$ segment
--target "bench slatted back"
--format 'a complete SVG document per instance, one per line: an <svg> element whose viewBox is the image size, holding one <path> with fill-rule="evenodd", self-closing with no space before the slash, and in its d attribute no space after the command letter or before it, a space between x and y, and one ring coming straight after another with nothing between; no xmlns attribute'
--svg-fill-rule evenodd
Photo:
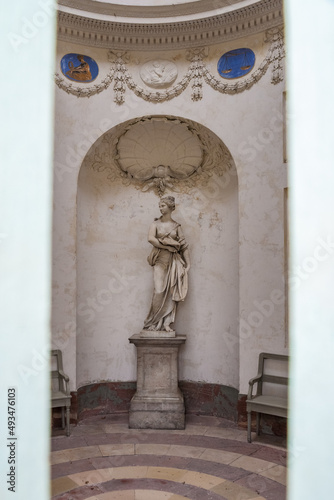
<svg viewBox="0 0 334 500"><path fill-rule="evenodd" d="M277 375L270 373L270 370L267 370L266 361L273 360L285 362L287 365L289 357L285 355L274 354L268 353L261 353L259 356L258 374L261 374L262 376L257 385L257 395L261 395L263 390L263 383L275 384L283 386L288 386L288 377L283 376L281 375Z"/></svg>
<svg viewBox="0 0 334 500"><path fill-rule="evenodd" d="M63 367L62 354L61 350L57 349L51 351L51 378L52 390L57 391L66 392L66 390L63 378L59 374L59 370L63 371Z"/></svg>

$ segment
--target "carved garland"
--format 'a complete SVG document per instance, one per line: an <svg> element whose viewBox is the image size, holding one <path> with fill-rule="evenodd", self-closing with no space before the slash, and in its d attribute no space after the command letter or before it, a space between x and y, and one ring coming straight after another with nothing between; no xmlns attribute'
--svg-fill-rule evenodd
<svg viewBox="0 0 334 500"><path fill-rule="evenodd" d="M63 90L69 94L75 95L77 97L90 97L97 94L101 92L109 87L114 77L115 71L114 66L109 72L104 80L100 84L87 87L83 87L73 86L73 84L66 82L57 72L55 75L55 82L58 87Z"/></svg>
<svg viewBox="0 0 334 500"><path fill-rule="evenodd" d="M191 96L193 101L201 100L203 96L202 84L203 80L215 90L225 94L237 94L249 89L264 76L268 68L272 63L272 85L283 81L283 59L285 55L283 29L274 28L266 32L266 40L270 45L267 54L258 69L249 76L232 84L223 83L214 76L205 65L203 60L207 55L207 49L192 49L187 52L187 58L191 63L185 76L171 88L161 91L151 92L137 85L128 71L126 63L126 53L110 51L108 56L113 65L107 76L100 84L85 88L68 84L59 74L55 74L55 82L60 89L78 97L90 97L108 88L114 79L114 101L120 105L124 103L126 86L142 99L152 102L163 102L174 98L182 93L192 81L192 92Z"/></svg>
<svg viewBox="0 0 334 500"><path fill-rule="evenodd" d="M266 34L265 42L271 42L267 55L257 70L251 74L248 78L245 78L233 84L224 84L215 77L204 67L203 72L204 79L213 89L222 93L231 94L240 93L251 88L254 84L262 78L266 72L270 64L273 64L271 83L276 84L283 81L284 76L283 63L283 59L285 55L283 36L283 30L269 30Z"/></svg>

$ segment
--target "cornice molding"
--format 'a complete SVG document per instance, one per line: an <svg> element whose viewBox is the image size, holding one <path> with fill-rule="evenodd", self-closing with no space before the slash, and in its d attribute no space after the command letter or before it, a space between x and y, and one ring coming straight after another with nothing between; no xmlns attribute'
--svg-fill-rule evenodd
<svg viewBox="0 0 334 500"><path fill-rule="evenodd" d="M59 40L115 50L176 50L215 44L243 37L283 25L283 15L282 0L262 0L254 4L226 13L206 18L168 23L147 24L118 22L94 19L60 11L58 15L58 36Z"/></svg>

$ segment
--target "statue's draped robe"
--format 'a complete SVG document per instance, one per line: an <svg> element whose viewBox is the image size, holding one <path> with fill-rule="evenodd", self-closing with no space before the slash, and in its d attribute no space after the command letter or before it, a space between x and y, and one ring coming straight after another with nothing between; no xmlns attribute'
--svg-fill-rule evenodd
<svg viewBox="0 0 334 500"><path fill-rule="evenodd" d="M163 275L163 282L162 291L158 291L154 290L151 307L148 315L144 323L144 329L157 330L163 329L163 323L169 324L174 323L177 303L184 300L186 296L188 288L188 276L185 268L186 264L183 258L183 253L188 246L183 237L180 239L177 228L181 225L176 223L173 229L167 233L162 235L158 235L158 239L161 244L170 246L176 248L178 252L171 252L165 249L161 249L154 247L148 259L149 264L154 267L154 272L159 267Z"/></svg>

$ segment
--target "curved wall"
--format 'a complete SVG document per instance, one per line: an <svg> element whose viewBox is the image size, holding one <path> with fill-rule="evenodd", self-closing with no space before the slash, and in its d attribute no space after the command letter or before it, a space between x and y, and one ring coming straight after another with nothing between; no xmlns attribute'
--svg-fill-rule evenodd
<svg viewBox="0 0 334 500"><path fill-rule="evenodd" d="M199 123L222 140L233 157L238 176L206 193L203 187L193 196L181 193L175 218L184 224L186 235L195 251L191 276L192 289L177 318L177 329L190 336L181 356L181 380L233 387L242 394L247 393L248 381L256 372L258 355L261 351L286 353L284 278L284 190L286 186L286 167L283 156L283 138L284 132L283 99L284 83L278 75L277 56L263 70L258 79L252 77L261 67L271 45L265 32L201 49L206 67L218 80L217 62L224 53L239 47L249 47L255 52L256 62L247 84L242 88L243 79L234 80L226 92L202 79L193 79L171 98L153 101L135 93L126 84L122 92L115 89L116 80L104 80L111 67L107 50L65 42L58 42L57 63L68 53L86 54L98 62L100 72L97 81L87 85L70 82L56 86L53 276L53 346L63 349L65 365L73 392L83 385L104 380L124 382L134 380L134 355L126 339L141 327L150 298L151 274L146 262L149 246L146 240L147 230L152 218L160 214L155 210L156 196L109 180L82 165L93 144L106 132L128 120L147 115L174 115ZM140 80L139 69L144 62L162 58L173 61L178 70L177 83L186 76L192 63L186 50L160 52L148 51L125 54L126 65L136 84L151 92ZM115 287L113 306L107 302L88 325L89 310L97 306L87 305L87 299L96 299L98 292ZM126 270L119 256L124 251L127 261L131 259L130 272ZM200 80L202 99L193 94ZM123 233L124 223L130 224L129 236ZM100 300L109 301L109 295L99 293ZM116 102L119 95L124 96L124 103ZM113 363L108 362L107 357L112 355ZM93 91L84 97L87 88ZM132 318L123 315L129 310ZM207 302L204 307L203 293Z"/></svg>

